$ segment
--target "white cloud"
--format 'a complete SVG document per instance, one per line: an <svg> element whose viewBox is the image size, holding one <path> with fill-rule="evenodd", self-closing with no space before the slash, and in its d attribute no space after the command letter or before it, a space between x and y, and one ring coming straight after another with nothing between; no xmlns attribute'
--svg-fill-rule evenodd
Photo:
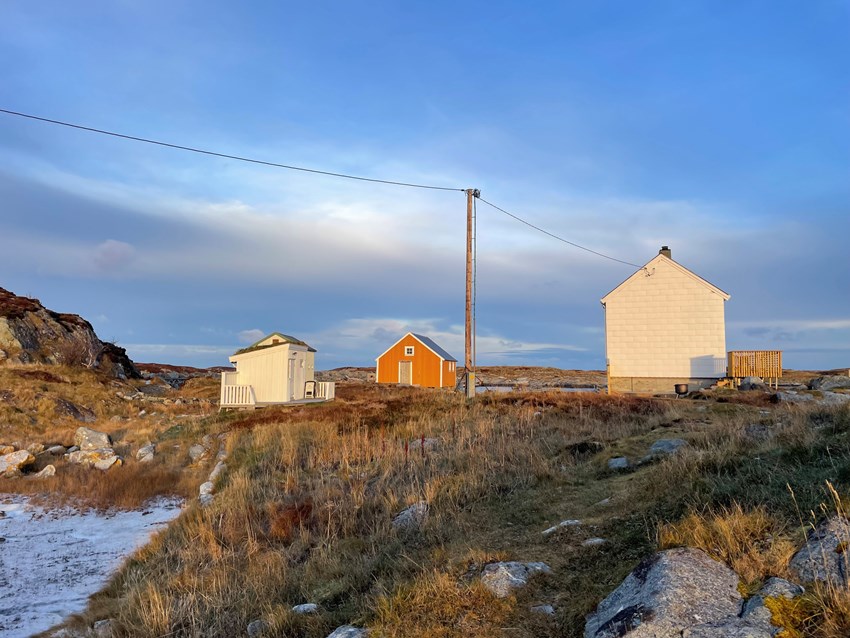
<svg viewBox="0 0 850 638"><path fill-rule="evenodd" d="M265 337L267 333L257 328L252 329L248 329L238 332L237 335L239 342L245 344L251 344L256 342Z"/></svg>
<svg viewBox="0 0 850 638"><path fill-rule="evenodd" d="M96 269L101 272L111 274L118 270L126 269L135 256L135 248L128 243L112 239L108 239L97 246L94 251L92 261Z"/></svg>

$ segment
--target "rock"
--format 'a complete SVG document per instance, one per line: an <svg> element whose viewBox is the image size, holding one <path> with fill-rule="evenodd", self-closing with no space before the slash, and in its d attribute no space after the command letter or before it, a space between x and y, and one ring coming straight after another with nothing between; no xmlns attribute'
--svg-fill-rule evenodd
<svg viewBox="0 0 850 638"><path fill-rule="evenodd" d="M302 615L318 613L319 609L318 605L314 603L303 603L292 607L292 611L293 613Z"/></svg>
<svg viewBox="0 0 850 638"><path fill-rule="evenodd" d="M47 478L55 476L56 470L55 465L50 464L46 466L41 470L37 473L32 475L27 478L38 479Z"/></svg>
<svg viewBox="0 0 850 638"><path fill-rule="evenodd" d="M770 611L765 605L765 598L783 598L791 600L805 593L803 587L781 578L771 577L757 593L747 600L743 608L741 618L753 623L757 623L767 627L772 627L771 619L772 615ZM778 632L781 628L773 627Z"/></svg>
<svg viewBox="0 0 850 638"><path fill-rule="evenodd" d="M222 472L226 469L226 464L222 461L218 461L207 479L210 481L215 481Z"/></svg>
<svg viewBox="0 0 850 638"><path fill-rule="evenodd" d="M771 638L775 635L774 630L779 631L779 628L773 627L769 624L737 618L732 618L724 622L717 622L707 623L684 629L681 633L674 634L676 637L689 638Z"/></svg>
<svg viewBox="0 0 850 638"><path fill-rule="evenodd" d="M66 458L69 462L78 464L89 467L94 467L98 469L105 470L110 468L117 464L117 466L121 466L121 459L117 456L112 448L101 448L103 449L85 450L80 450L67 453Z"/></svg>
<svg viewBox="0 0 850 638"><path fill-rule="evenodd" d="M258 619L250 622L247 627L247 634L249 638L259 638L264 635L268 628L268 623L262 619Z"/></svg>
<svg viewBox="0 0 850 638"><path fill-rule="evenodd" d="M492 563L485 566L481 577L482 584L498 598L508 597L514 590L525 587L529 578L539 573L551 574L553 570L544 562L531 562L525 563L513 561Z"/></svg>
<svg viewBox="0 0 850 638"><path fill-rule="evenodd" d="M200 444L195 444L189 447L188 453L192 463L196 463L198 462L207 456L208 452L207 448Z"/></svg>
<svg viewBox="0 0 850 638"><path fill-rule="evenodd" d="M55 456L61 456L65 454L68 450L64 446L60 445L55 445L47 448L45 451L48 454Z"/></svg>
<svg viewBox="0 0 850 638"><path fill-rule="evenodd" d="M16 451L16 447L9 445L0 445L0 456L4 456L8 454L10 454Z"/></svg>
<svg viewBox="0 0 850 638"><path fill-rule="evenodd" d="M586 540L582 542L582 546L587 547L597 547L605 544L607 541L606 539L597 537L586 539Z"/></svg>
<svg viewBox="0 0 850 638"><path fill-rule="evenodd" d="M578 526L582 523L578 520L574 519L569 519L560 522L558 524L546 529L541 533L545 536L549 536L560 529L567 527L571 527Z"/></svg>
<svg viewBox="0 0 850 638"><path fill-rule="evenodd" d="M358 628L351 625L343 625L334 630L327 638L364 638L368 635L368 630L363 628Z"/></svg>
<svg viewBox="0 0 850 638"><path fill-rule="evenodd" d="M813 379L808 385L808 387L813 390L829 391L837 389L850 389L850 376L832 375L826 375Z"/></svg>
<svg viewBox="0 0 850 638"><path fill-rule="evenodd" d="M392 524L393 528L400 530L409 530L421 527L427 518L429 510L428 502L420 501L408 507L402 511L393 519Z"/></svg>
<svg viewBox="0 0 850 638"><path fill-rule="evenodd" d="M199 490L199 500L201 505L205 506L212 502L213 498L214 490L214 485L212 481L207 481L200 485Z"/></svg>
<svg viewBox="0 0 850 638"><path fill-rule="evenodd" d="M850 522L838 516L833 516L825 521L809 534L806 545L793 556L788 567L800 582L807 583L818 581L827 582L836 587L848 586L847 576L850 559L846 550L850 541Z"/></svg>
<svg viewBox="0 0 850 638"><path fill-rule="evenodd" d="M767 386L761 378L757 377L746 377L739 383L738 389L743 391L758 390L766 390Z"/></svg>
<svg viewBox="0 0 850 638"><path fill-rule="evenodd" d="M793 391L786 392L778 392L770 399L775 402L796 403L810 402L814 400L814 396L810 394L800 393Z"/></svg>
<svg viewBox="0 0 850 638"><path fill-rule="evenodd" d="M631 465L627 457L617 457L608 460L608 468L612 470L618 471L630 469Z"/></svg>
<svg viewBox="0 0 850 638"><path fill-rule="evenodd" d="M104 619L95 622L93 626L93 633L96 638L110 638L113 634L112 619Z"/></svg>
<svg viewBox="0 0 850 638"><path fill-rule="evenodd" d="M31 454L37 455L44 451L45 447L43 444L35 443L30 445L26 448Z"/></svg>
<svg viewBox="0 0 850 638"><path fill-rule="evenodd" d="M139 462L144 463L148 463L153 461L155 454L155 445L152 443L148 443L140 448L139 449L136 454L136 458Z"/></svg>
<svg viewBox="0 0 850 638"><path fill-rule="evenodd" d="M21 450L0 456L0 475L9 476L15 475L21 472L28 467L35 463L35 458L28 450Z"/></svg>
<svg viewBox="0 0 850 638"><path fill-rule="evenodd" d="M69 453L79 451L80 449L79 447L75 445L76 446L71 446L71 447L67 449L66 453Z"/></svg>
<svg viewBox="0 0 850 638"><path fill-rule="evenodd" d="M99 460L94 462L93 467L99 470L104 471L108 470L113 467L120 467L122 464L122 459L114 454L112 456L108 456Z"/></svg>
<svg viewBox="0 0 850 638"><path fill-rule="evenodd" d="M681 448L687 445L686 441L682 439L658 439L650 448L649 453L649 457L656 457L668 455L676 453Z"/></svg>
<svg viewBox="0 0 850 638"><path fill-rule="evenodd" d="M541 614L549 616L555 616L555 609L552 605L548 604L543 604L530 607L530 611Z"/></svg>
<svg viewBox="0 0 850 638"><path fill-rule="evenodd" d="M823 391L822 394L822 398L818 401L825 405L841 405L850 402L850 394L840 394L835 392Z"/></svg>
<svg viewBox="0 0 850 638"><path fill-rule="evenodd" d="M96 422L96 415L89 409L75 404L63 398L57 398L55 401L54 410L57 415L61 417L70 417L76 420L88 423Z"/></svg>
<svg viewBox="0 0 850 638"><path fill-rule="evenodd" d="M588 616L585 628L585 638L677 638L682 635L683 630L713 623L727 623L737 618L742 604L742 598L737 588L739 580L737 575L723 564L710 558L700 550L688 548L677 548L658 553L642 561L623 583L598 605L596 611Z"/></svg>
<svg viewBox="0 0 850 638"><path fill-rule="evenodd" d="M113 442L107 433L97 431L83 426L78 428L75 434L74 443L82 450L93 450L111 448Z"/></svg>
<svg viewBox="0 0 850 638"><path fill-rule="evenodd" d="M745 426L743 431L744 437L752 441L757 442L766 440L770 434L770 430L768 426L764 424L750 424Z"/></svg>

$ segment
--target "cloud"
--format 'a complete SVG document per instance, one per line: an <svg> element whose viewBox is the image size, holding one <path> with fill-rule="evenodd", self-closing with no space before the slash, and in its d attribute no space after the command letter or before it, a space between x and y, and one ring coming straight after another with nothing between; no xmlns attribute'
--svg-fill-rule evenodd
<svg viewBox="0 0 850 638"><path fill-rule="evenodd" d="M262 330L256 328L254 329L248 329L238 332L237 335L239 342L245 344L251 344L257 342L268 334Z"/></svg>
<svg viewBox="0 0 850 638"><path fill-rule="evenodd" d="M108 239L97 246L94 251L92 258L92 262L97 270L103 273L115 273L116 271L125 269L134 258L136 252L134 247L128 243L112 239Z"/></svg>

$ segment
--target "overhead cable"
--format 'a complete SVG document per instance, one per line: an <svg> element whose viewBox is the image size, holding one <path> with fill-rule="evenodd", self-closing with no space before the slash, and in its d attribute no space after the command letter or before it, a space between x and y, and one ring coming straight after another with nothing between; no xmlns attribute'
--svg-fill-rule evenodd
<svg viewBox="0 0 850 638"><path fill-rule="evenodd" d="M365 177L279 163L239 156L145 138L81 125L33 115L0 108L1 113L76 129L124 139L217 157L273 167L354 180L406 187L435 190L465 192L465 189L405 182Z"/></svg>
<svg viewBox="0 0 850 638"><path fill-rule="evenodd" d="M523 224L557 240L600 257L616 262L638 268L643 268L643 266L619 259L591 249L566 239L554 233L548 231L480 197L479 198L482 202Z"/></svg>

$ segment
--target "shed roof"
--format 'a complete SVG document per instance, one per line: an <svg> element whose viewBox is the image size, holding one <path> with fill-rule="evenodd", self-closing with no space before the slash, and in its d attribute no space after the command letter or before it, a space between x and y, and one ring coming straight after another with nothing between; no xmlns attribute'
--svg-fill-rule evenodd
<svg viewBox="0 0 850 638"><path fill-rule="evenodd" d="M414 333L408 332L380 355L378 356L376 360L381 358L394 347L403 339L408 335L412 336L444 361L448 361L457 362L457 360L445 350L428 337Z"/></svg>
<svg viewBox="0 0 850 638"><path fill-rule="evenodd" d="M234 353L234 356L251 352L279 346L287 344L299 345L307 348L311 352L316 352L316 350L303 341L292 336L283 334L278 332L273 332L253 344ZM264 344L262 343L273 337L278 337L281 341L278 343Z"/></svg>
<svg viewBox="0 0 850 638"><path fill-rule="evenodd" d="M658 254L641 268L604 296L601 300L603 307L613 295L643 273L651 270L653 266L657 264L661 261L664 261L704 286L712 292L719 295L726 301L730 300L731 295L691 271L677 262L663 254Z"/></svg>

